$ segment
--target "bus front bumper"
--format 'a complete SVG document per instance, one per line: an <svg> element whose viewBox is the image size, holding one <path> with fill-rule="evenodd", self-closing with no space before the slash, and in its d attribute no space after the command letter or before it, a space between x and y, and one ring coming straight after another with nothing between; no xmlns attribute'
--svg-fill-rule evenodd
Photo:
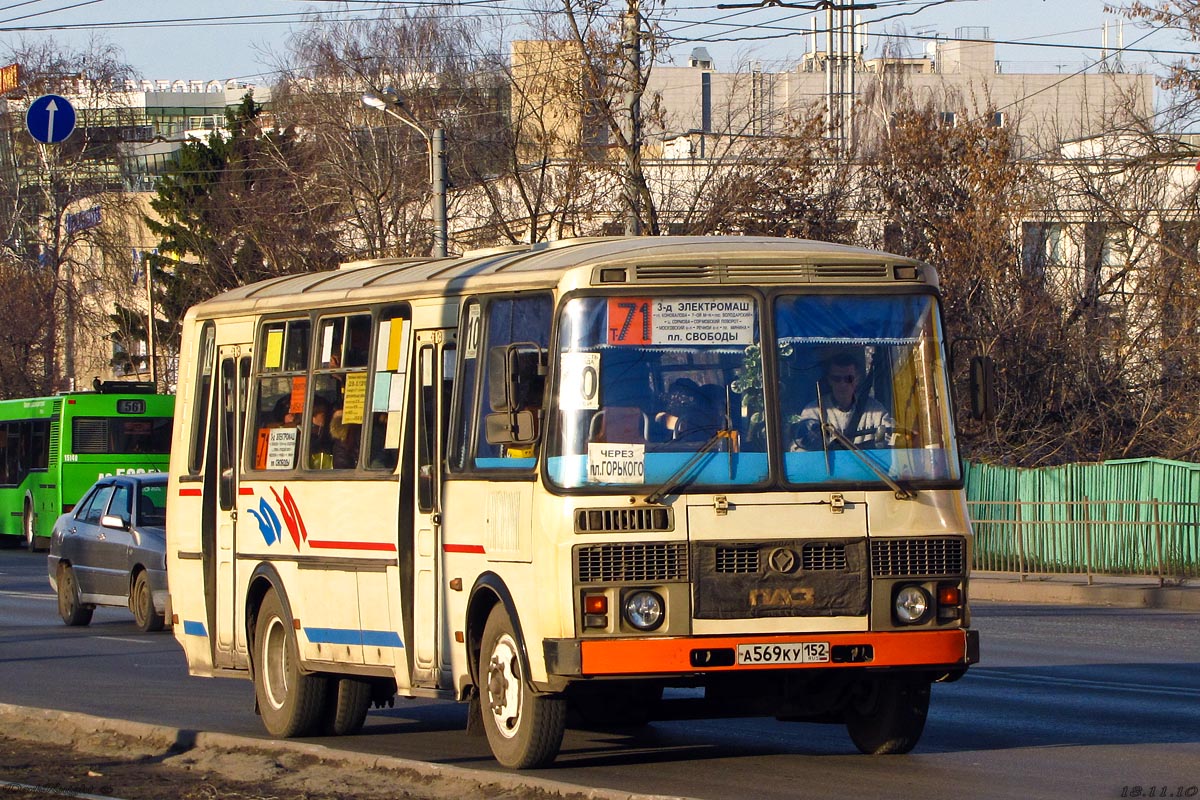
<svg viewBox="0 0 1200 800"><path fill-rule="evenodd" d="M960 671L979 661L979 632L965 628L939 631L919 631L753 636L715 636L664 638L552 639L543 641L547 670L551 675L570 677L677 675L747 670L858 668L894 668Z"/></svg>

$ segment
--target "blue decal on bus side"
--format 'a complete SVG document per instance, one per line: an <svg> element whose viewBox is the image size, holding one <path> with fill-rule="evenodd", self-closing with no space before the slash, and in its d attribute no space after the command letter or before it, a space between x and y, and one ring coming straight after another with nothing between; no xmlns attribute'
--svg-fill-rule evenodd
<svg viewBox="0 0 1200 800"><path fill-rule="evenodd" d="M184 620L183 624L184 628L185 635L207 637L207 634L204 623L197 621Z"/></svg>
<svg viewBox="0 0 1200 800"><path fill-rule="evenodd" d="M403 648L403 644L398 634L392 631L325 628L318 628L304 627L304 633L310 642L322 644L389 647Z"/></svg>

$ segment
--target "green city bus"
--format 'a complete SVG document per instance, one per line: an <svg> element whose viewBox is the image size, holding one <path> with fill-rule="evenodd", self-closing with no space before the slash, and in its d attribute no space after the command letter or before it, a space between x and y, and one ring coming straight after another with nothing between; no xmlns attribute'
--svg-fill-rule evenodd
<svg viewBox="0 0 1200 800"><path fill-rule="evenodd" d="M107 475L163 471L167 469L175 396L154 394L154 385L147 382L102 382L94 392L77 392L48 397L0 401L0 542L16 542L19 535L31 551L45 547L58 515L70 510L97 478Z"/></svg>

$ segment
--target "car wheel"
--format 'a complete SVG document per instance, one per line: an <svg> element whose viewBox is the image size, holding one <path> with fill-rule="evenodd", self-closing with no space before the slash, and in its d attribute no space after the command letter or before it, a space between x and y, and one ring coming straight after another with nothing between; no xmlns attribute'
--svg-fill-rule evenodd
<svg viewBox="0 0 1200 800"><path fill-rule="evenodd" d="M141 570L134 581L130 599L130 605L135 617L136 624L143 632L152 632L161 631L164 627L165 622L164 615L157 612L154 605L152 592L146 572Z"/></svg>
<svg viewBox="0 0 1200 800"><path fill-rule="evenodd" d="M286 738L308 735L316 731L323 710L328 681L324 676L301 671L296 640L291 621L276 593L272 590L264 598L258 614L255 632L255 649L254 680L257 704L267 731L274 736Z"/></svg>
<svg viewBox="0 0 1200 800"><path fill-rule="evenodd" d="M356 733L362 728L369 709L372 693L372 684L365 680L347 677L328 680L326 706L323 712L320 728L324 735L348 735Z"/></svg>
<svg viewBox="0 0 1200 800"><path fill-rule="evenodd" d="M880 677L864 684L860 693L850 701L845 713L845 722L849 735L860 752L874 755L907 753L915 747L922 734L928 711L930 695L930 681L920 678Z"/></svg>
<svg viewBox="0 0 1200 800"><path fill-rule="evenodd" d="M504 608L498 604L491 612L484 629L478 674L480 678L483 724L490 747L498 763L510 768L521 769L542 767L552 762L559 751L565 727L566 703L562 697L535 693L524 675L518 640L512 623Z"/></svg>
<svg viewBox="0 0 1200 800"><path fill-rule="evenodd" d="M57 581L58 606L60 617L67 626L85 626L89 624L93 616L94 606L81 603L79 596L79 589L74 570L68 565L62 565L59 570Z"/></svg>

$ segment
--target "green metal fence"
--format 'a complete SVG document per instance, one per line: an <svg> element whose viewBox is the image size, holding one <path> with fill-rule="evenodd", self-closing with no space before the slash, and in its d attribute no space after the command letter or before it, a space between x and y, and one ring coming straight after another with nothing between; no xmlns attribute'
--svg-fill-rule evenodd
<svg viewBox="0 0 1200 800"><path fill-rule="evenodd" d="M1155 576L1162 582L1200 576L1200 465L1156 459L1141 459L1034 469L1009 468L983 464L967 464L968 505L975 533L974 569L1035 573L1142 575Z"/></svg>

